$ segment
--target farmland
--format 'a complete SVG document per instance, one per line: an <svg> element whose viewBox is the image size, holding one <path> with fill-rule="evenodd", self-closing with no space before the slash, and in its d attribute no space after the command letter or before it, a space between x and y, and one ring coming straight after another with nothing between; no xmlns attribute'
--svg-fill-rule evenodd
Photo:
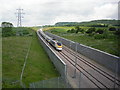
<svg viewBox="0 0 120 90"><path fill-rule="evenodd" d="M59 75L57 71L55 69L49 58L40 44L37 38L35 31L29 28L23 28L25 29L32 33L32 36L25 35L4 37L2 39L2 84L3 88L21 88L20 83L20 77L24 62L24 60L26 56L28 49L31 43L31 45L29 55L28 55L26 67L23 76L23 82L28 88L29 83L38 81L54 77L57 77ZM14 28L14 31L20 29L22 32L22 28Z"/></svg>

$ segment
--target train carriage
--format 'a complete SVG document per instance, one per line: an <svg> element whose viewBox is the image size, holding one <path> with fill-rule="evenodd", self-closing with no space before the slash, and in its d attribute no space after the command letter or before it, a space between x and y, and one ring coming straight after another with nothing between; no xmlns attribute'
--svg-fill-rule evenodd
<svg viewBox="0 0 120 90"><path fill-rule="evenodd" d="M62 43L54 39L53 39L45 34L42 30L39 30L39 32L44 39L53 46L56 50L61 51L62 49Z"/></svg>

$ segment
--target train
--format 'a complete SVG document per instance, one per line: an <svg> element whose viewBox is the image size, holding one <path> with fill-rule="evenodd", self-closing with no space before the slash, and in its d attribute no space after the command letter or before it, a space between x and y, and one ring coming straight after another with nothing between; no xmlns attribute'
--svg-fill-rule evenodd
<svg viewBox="0 0 120 90"><path fill-rule="evenodd" d="M41 30L38 30L39 33L48 43L58 51L62 51L62 43L59 41L55 39L50 37L47 35L40 29Z"/></svg>

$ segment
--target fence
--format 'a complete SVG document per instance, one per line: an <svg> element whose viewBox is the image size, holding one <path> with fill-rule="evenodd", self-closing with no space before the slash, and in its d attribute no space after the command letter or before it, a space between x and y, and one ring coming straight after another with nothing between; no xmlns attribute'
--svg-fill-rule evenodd
<svg viewBox="0 0 120 90"><path fill-rule="evenodd" d="M44 80L37 82L32 83L30 84L30 88L66 88L71 87L67 84L66 83L65 79L64 79L61 77L55 77L57 78L53 78L48 80Z"/></svg>
<svg viewBox="0 0 120 90"><path fill-rule="evenodd" d="M120 74L120 58L118 57L107 53L93 48L80 44L64 38L58 36L47 32L45 32L47 35L60 41L66 46L74 50L75 50L76 46L77 43L77 52L95 61L103 65L107 68L113 71L114 72L118 72L116 73Z"/></svg>

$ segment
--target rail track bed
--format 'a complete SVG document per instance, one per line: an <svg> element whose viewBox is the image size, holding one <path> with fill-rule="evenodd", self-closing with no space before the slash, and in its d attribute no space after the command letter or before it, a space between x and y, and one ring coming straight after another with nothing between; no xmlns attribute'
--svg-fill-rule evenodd
<svg viewBox="0 0 120 90"><path fill-rule="evenodd" d="M79 83L80 78L81 78L83 79L80 80L84 82L86 80L87 80L89 85L87 86L92 85L89 87L95 88L97 88L95 87L102 89L100 88L105 88L107 89L112 88L116 88L120 87L120 79L119 77L115 77L115 74L101 65L100 65L92 60L91 60L86 57L79 54L65 46L63 46L63 48L62 52L58 52L58 55L67 63L69 63L68 66L70 68L67 68L70 72L66 72L68 73L68 75L72 74L73 77L74 75L74 73L79 76L80 76L79 73L83 74L81 75L85 77L82 77L84 78L81 77L75 78L79 81L75 84ZM85 88L85 85L82 86L82 84L80 85L79 84L76 86L81 86L83 88ZM71 69L70 67L74 68L75 69ZM69 73L71 72L72 72L73 73ZM71 65L69 65L70 63Z"/></svg>

